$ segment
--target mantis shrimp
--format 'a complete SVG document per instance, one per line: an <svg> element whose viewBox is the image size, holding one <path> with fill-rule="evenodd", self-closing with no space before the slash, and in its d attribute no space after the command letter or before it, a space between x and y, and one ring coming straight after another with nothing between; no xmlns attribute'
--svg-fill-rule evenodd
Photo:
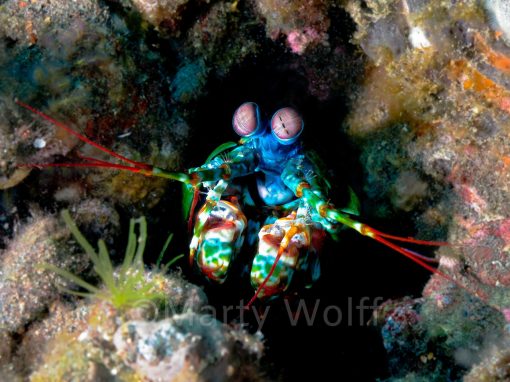
<svg viewBox="0 0 510 382"><path fill-rule="evenodd" d="M256 299L269 299L285 294L291 286L313 283L320 275L319 252L327 233L334 236L343 227L348 227L398 252L428 270L450 279L428 263L431 259L400 246L397 242L436 246L449 244L437 241L427 241L387 234L358 221L359 203L353 191L347 207L338 208L328 201L329 185L313 155L304 149L300 137L304 129L303 117L294 109L288 106L277 110L269 120L263 120L258 104L246 102L237 108L233 115L232 126L241 141L223 144L214 151L204 165L191 169L187 172L172 172L127 158L89 139L27 104L17 101L18 105L25 108L120 161L120 164L82 156L83 163L67 163L31 164L30 167L88 167L121 170L178 181L187 185L194 195L191 207L189 227L194 226L190 247L189 263L212 282L223 283L236 262L248 262L249 258L242 254L245 237L252 244L257 238L252 232L254 223L243 214L243 207L262 205L272 210L273 214L266 219L258 234L258 249L248 265L250 280L255 292L248 304L249 307ZM205 201L195 217L193 213L198 201L200 189L208 190ZM247 176L255 177L256 185L255 195L240 180Z"/></svg>

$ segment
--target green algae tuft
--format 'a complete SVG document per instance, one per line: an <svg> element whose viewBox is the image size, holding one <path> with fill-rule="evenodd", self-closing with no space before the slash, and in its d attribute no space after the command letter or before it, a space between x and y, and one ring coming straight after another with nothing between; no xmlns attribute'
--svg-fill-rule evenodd
<svg viewBox="0 0 510 382"><path fill-rule="evenodd" d="M150 302L158 302L163 303L166 299L166 295L160 279L157 275L151 278L146 278L143 257L147 236L147 223L144 217L130 220L128 241L123 262L118 269L115 269L111 261L106 245L101 238L98 242L98 251L96 252L92 246L79 230L70 215L68 210L63 210L60 214L74 237L90 258L93 264L94 270L100 278L103 284L102 288L93 285L70 272L47 263L43 266L84 289L84 292L65 289L69 293L85 297L98 298L109 302L118 310L136 307L143 303ZM135 233L137 226L139 234Z"/></svg>

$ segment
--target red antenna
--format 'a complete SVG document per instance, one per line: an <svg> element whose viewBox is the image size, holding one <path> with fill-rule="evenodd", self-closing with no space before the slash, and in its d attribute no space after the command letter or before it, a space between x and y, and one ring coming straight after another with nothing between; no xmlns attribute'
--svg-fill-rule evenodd
<svg viewBox="0 0 510 382"><path fill-rule="evenodd" d="M90 157L78 155L85 162L75 163L67 163L25 164L19 165L22 167L42 168L53 167L75 167L98 168L105 168L119 170L123 170L141 174L148 176L156 176L179 181L186 183L190 183L190 178L188 174L177 172L170 172L148 164L132 160L105 147L91 140L87 137L75 131L63 123L56 120L31 106L16 99L15 102L20 106L39 116L45 120L63 129L70 134L76 137L80 140L96 148L110 156L118 159L126 164L117 164Z"/></svg>

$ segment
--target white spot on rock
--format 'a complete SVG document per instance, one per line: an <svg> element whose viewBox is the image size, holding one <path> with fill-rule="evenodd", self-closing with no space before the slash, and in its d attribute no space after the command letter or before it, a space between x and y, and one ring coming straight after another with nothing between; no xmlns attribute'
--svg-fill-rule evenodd
<svg viewBox="0 0 510 382"><path fill-rule="evenodd" d="M432 45L426 36L426 35L422 28L418 27L413 27L410 32L409 35L409 40L411 44L414 48L423 49L425 49L431 47Z"/></svg>
<svg viewBox="0 0 510 382"><path fill-rule="evenodd" d="M36 138L33 143L33 146L38 149L41 149L45 147L46 145L46 141L44 139L40 138Z"/></svg>

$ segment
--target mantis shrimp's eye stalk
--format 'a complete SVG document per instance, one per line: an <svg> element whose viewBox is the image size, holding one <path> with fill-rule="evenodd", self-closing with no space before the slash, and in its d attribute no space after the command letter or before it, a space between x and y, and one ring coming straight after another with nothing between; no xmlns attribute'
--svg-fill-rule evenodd
<svg viewBox="0 0 510 382"><path fill-rule="evenodd" d="M271 120L271 128L273 135L281 144L288 145L294 143L298 138L302 132L304 127L304 122L300 114L294 109L290 107L286 107L276 111Z"/></svg>
<svg viewBox="0 0 510 382"><path fill-rule="evenodd" d="M233 129L239 136L244 137L250 137L255 135L259 133L261 129L260 116L259 109L258 105L252 102L246 102L239 106L234 113L232 121Z"/></svg>

